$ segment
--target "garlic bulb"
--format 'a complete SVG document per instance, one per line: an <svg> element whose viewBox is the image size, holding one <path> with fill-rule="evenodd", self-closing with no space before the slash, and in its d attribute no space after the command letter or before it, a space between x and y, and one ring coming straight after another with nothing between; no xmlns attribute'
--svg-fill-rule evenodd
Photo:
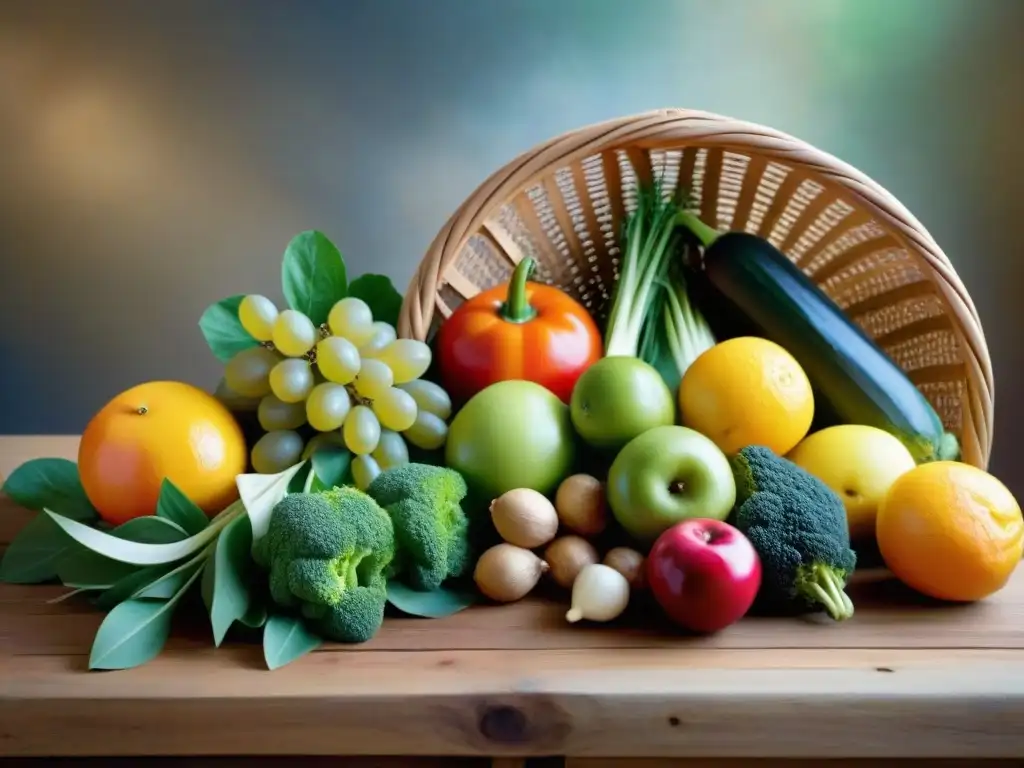
<svg viewBox="0 0 1024 768"><path fill-rule="evenodd" d="M613 568L602 564L589 564L582 569L573 584L571 609L565 614L568 622L573 623L583 620L606 622L617 618L627 607L630 595L630 586L625 577Z"/></svg>
<svg viewBox="0 0 1024 768"><path fill-rule="evenodd" d="M521 488L508 491L491 502L490 509L493 524L500 537L508 543L527 549L533 549L547 544L555 538L558 530L559 520L555 507L549 499L537 491L527 488Z"/></svg>

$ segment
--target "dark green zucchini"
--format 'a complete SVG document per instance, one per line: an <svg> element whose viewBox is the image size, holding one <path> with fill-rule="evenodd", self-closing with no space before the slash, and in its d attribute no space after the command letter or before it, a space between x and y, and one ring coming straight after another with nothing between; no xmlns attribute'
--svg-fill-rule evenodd
<svg viewBox="0 0 1024 768"><path fill-rule="evenodd" d="M760 335L786 348L804 369L815 391L815 410L821 412L815 423L821 424L823 417L833 423L863 424L880 428L902 440L918 463L961 457L957 437L945 431L938 414L902 369L789 259L765 239L745 232L719 233L688 213L681 216L681 223L704 244L703 254L697 263L697 291L707 304L701 307L718 339L741 335Z"/></svg>

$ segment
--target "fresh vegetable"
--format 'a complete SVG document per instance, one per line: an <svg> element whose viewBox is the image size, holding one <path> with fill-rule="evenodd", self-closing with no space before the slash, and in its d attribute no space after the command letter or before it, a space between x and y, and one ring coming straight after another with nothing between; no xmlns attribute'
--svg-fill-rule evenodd
<svg viewBox="0 0 1024 768"><path fill-rule="evenodd" d="M633 438L654 427L673 424L676 420L675 398L659 372L655 367L635 357L605 357L587 369L578 380L570 401L570 408L573 427L585 443L599 451L613 454Z"/></svg>
<svg viewBox="0 0 1024 768"><path fill-rule="evenodd" d="M812 425L815 405L812 387L803 369L788 351L775 342L757 336L742 336L722 341L701 355L690 367L680 383L678 395L682 423L709 437L729 457L746 445L764 445L783 456L805 437Z"/></svg>
<svg viewBox="0 0 1024 768"><path fill-rule="evenodd" d="M571 606L565 617L570 624L583 620L602 622L611 621L621 615L628 605L630 596L630 585L623 575L611 567L599 563L588 565L582 569L572 585Z"/></svg>
<svg viewBox="0 0 1024 768"><path fill-rule="evenodd" d="M577 301L556 287L528 281L535 265L533 258L525 257L517 265L509 283L481 292L456 308L440 327L437 345L444 387L456 401L464 402L493 383L515 379L532 381L545 387L566 403L580 374L603 354L600 332L589 312Z"/></svg>
<svg viewBox="0 0 1024 768"><path fill-rule="evenodd" d="M562 481L556 492L554 505L561 524L568 530L585 537L593 537L602 533L606 528L609 516L604 484L595 477L585 474L574 474Z"/></svg>
<svg viewBox="0 0 1024 768"><path fill-rule="evenodd" d="M385 510L392 520L396 545L395 571L415 589L427 591L435 589L446 579L463 575L470 563L470 548L468 519L461 505L467 493L466 482L459 473L449 468L419 463L410 463L384 471L374 479L366 492Z"/></svg>
<svg viewBox="0 0 1024 768"><path fill-rule="evenodd" d="M709 317L739 315L751 331L779 343L800 363L814 387L822 423L844 423L874 426L892 433L906 445L918 463L959 457L959 446L955 436L947 432L934 409L899 366L786 256L764 239L745 232L720 233L688 213L679 218L705 246L699 266L705 284L708 304L719 306Z"/></svg>
<svg viewBox="0 0 1024 768"><path fill-rule="evenodd" d="M619 546L613 548L607 552L603 560L603 564L613 568L624 576L634 591L642 589L646 586L646 561L644 556L639 552L633 549Z"/></svg>
<svg viewBox="0 0 1024 768"><path fill-rule="evenodd" d="M751 609L761 585L762 569L758 554L749 540L733 526L723 521L711 519L692 519L680 523L667 530L656 540L647 558L647 577L653 596L668 617L678 625L693 632L707 634L719 631L738 621Z"/></svg>
<svg viewBox="0 0 1024 768"><path fill-rule="evenodd" d="M878 506L896 479L916 466L907 447L891 434L875 427L849 424L829 427L810 434L786 455L788 459L821 480L840 496L845 506L848 527L852 542L868 542L874 538Z"/></svg>
<svg viewBox="0 0 1024 768"><path fill-rule="evenodd" d="M598 563L600 559L597 551L593 544L580 536L569 534L557 538L546 547L543 558L550 568L550 574L556 584L566 589L570 589L578 575L586 565Z"/></svg>
<svg viewBox="0 0 1024 768"><path fill-rule="evenodd" d="M503 603L513 602L523 598L533 590L542 576L548 569L547 563L530 550L504 542L493 546L484 552L477 561L474 571L474 581L480 592L492 600Z"/></svg>
<svg viewBox="0 0 1024 768"><path fill-rule="evenodd" d="M576 446L568 407L551 392L535 382L512 380L495 383L478 393L458 411L452 420L445 449L445 465L462 473L475 498L493 499L512 489L528 487L547 496L569 472L575 460Z"/></svg>
<svg viewBox="0 0 1024 768"><path fill-rule="evenodd" d="M839 496L820 480L788 460L761 446L747 446L732 459L737 489L737 503L731 523L750 540L762 561L763 576L758 602L766 607L812 610L824 609L834 620L845 620L853 615L854 605L843 589L856 567L856 554L851 548L843 503Z"/></svg>
<svg viewBox="0 0 1024 768"><path fill-rule="evenodd" d="M490 506L491 519L496 531L506 542L528 549L534 549L549 543L558 532L559 520L554 506L546 496L528 488L512 489L494 500Z"/></svg>
<svg viewBox="0 0 1024 768"><path fill-rule="evenodd" d="M323 637L341 642L362 643L374 636L382 624L386 597L386 572L395 556L395 537L391 518L370 496L352 487L340 487L321 492L288 494L274 508L266 535L256 541L252 552L255 562L269 571L269 588L272 599L282 607L298 610Z"/></svg>
<svg viewBox="0 0 1024 768"><path fill-rule="evenodd" d="M614 289L604 337L605 355L639 357L649 363L660 362L659 353L665 352L673 369L670 374L660 365L665 381L673 389L692 361L702 352L714 344L715 340L707 321L691 300L683 272L672 264L681 240L677 227L684 210L680 204L680 192L670 198L663 194L660 184L639 191L637 207L627 218L619 277Z"/></svg>

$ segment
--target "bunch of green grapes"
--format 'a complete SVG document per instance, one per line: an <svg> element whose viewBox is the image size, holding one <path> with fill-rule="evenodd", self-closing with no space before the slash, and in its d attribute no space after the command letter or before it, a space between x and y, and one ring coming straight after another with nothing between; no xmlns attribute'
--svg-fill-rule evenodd
<svg viewBox="0 0 1024 768"><path fill-rule="evenodd" d="M239 319L244 329L262 344L237 353L226 365L223 379L228 390L246 398L258 398L257 419L265 434L252 446L251 460L256 473L280 473L326 442L345 446L353 455L351 470L356 485L364 490L382 470L409 462L409 444L425 450L439 449L446 441L452 406L448 394L438 385L421 378L431 364L431 347L420 341L398 337L393 325L374 319L369 305L359 298L347 297L334 304L324 325L318 327L304 314L292 309L279 310L270 299L248 294L239 305ZM307 441L302 433L314 435Z"/></svg>

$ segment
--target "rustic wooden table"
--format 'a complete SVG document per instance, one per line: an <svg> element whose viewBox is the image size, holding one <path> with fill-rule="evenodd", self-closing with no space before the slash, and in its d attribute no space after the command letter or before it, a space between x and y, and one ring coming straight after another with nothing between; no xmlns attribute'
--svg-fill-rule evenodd
<svg viewBox="0 0 1024 768"><path fill-rule="evenodd" d="M527 757L554 756L575 768L743 765L746 758L773 758L772 766L794 759L885 758L1007 759L1024 756L1024 569L1005 590L982 604L964 607L936 606L914 597L889 580L867 578L850 590L858 607L856 617L841 625L815 620L747 619L713 639L685 639L659 628L566 627L563 604L534 600L503 607L478 607L444 620L390 619L376 638L364 646L326 648L272 673L264 670L260 648L234 643L215 650L202 623L179 630L157 661L123 672L87 672L86 658L101 615L84 602L46 603L64 587L0 585L0 757L139 756L404 756L392 762L402 766L471 764L524 765ZM27 459L40 456L75 457L75 437L0 437L0 477ZM29 515L0 497L0 552Z"/></svg>

